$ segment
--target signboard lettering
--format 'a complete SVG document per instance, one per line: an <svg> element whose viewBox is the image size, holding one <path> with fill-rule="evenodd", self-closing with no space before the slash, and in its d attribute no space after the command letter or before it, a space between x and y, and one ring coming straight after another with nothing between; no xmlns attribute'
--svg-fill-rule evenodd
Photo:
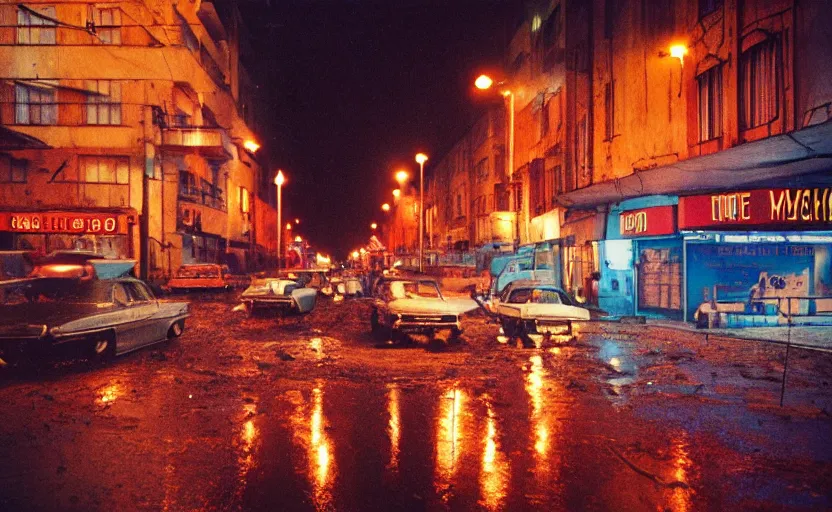
<svg viewBox="0 0 832 512"><path fill-rule="evenodd" d="M832 188L806 188L802 189L764 189L696 196L681 197L679 201L679 229L722 228L760 226L775 226L805 229L829 229L832 225Z"/></svg>
<svg viewBox="0 0 832 512"><path fill-rule="evenodd" d="M619 218L619 229L622 237L629 237L671 234L675 232L675 206L658 206L635 210L621 211Z"/></svg>
<svg viewBox="0 0 832 512"><path fill-rule="evenodd" d="M118 214L107 214L72 212L30 212L26 213L0 213L0 231L8 231L22 233L59 233L82 234L119 234Z"/></svg>

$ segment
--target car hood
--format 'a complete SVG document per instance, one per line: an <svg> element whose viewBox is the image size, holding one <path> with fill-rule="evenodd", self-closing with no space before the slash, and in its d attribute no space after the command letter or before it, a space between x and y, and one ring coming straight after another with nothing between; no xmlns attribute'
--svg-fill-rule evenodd
<svg viewBox="0 0 832 512"><path fill-rule="evenodd" d="M392 301L387 305L392 313L405 314L421 314L430 313L453 314L461 314L475 309L479 306L473 300L467 299L451 299L423 298L405 298Z"/></svg>
<svg viewBox="0 0 832 512"><path fill-rule="evenodd" d="M30 325L45 325L49 328L61 325L68 322L106 311L106 308L102 308L95 304L69 304L58 302L50 302L46 303L30 303L0 306L0 331L4 332L17 329L21 326Z"/></svg>
<svg viewBox="0 0 832 512"><path fill-rule="evenodd" d="M544 320L567 320L584 321L590 319L590 315L587 309L580 307L561 304L546 304L529 303L525 304L503 304L504 307L518 309L522 318Z"/></svg>

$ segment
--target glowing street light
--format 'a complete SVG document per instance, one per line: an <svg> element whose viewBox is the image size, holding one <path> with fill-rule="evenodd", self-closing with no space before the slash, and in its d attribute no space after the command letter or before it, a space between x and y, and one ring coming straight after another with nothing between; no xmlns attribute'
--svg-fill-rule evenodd
<svg viewBox="0 0 832 512"><path fill-rule="evenodd" d="M676 44L669 47L669 56L683 60L684 56L688 53L687 47L682 44Z"/></svg>
<svg viewBox="0 0 832 512"><path fill-rule="evenodd" d="M248 139L250 140L245 140L243 144L244 148L252 153L254 153L261 147L258 143L253 140Z"/></svg>
<svg viewBox="0 0 832 512"><path fill-rule="evenodd" d="M401 194L401 190L399 189L394 189L392 192L393 196L395 199L399 199Z"/></svg>
<svg viewBox="0 0 832 512"><path fill-rule="evenodd" d="M300 219L299 218L295 218L294 221L295 224L299 224L300 223Z"/></svg>
<svg viewBox="0 0 832 512"><path fill-rule="evenodd" d="M382 211L387 212L391 211L390 210L390 205L387 203L385 203L381 205L381 207Z"/></svg>
<svg viewBox="0 0 832 512"><path fill-rule="evenodd" d="M373 222L370 226L372 230L376 230L378 226L377 223Z"/></svg>
<svg viewBox="0 0 832 512"><path fill-rule="evenodd" d="M493 80L488 76L483 74L476 78L475 82L475 86L479 89L484 90L489 89L493 84Z"/></svg>
<svg viewBox="0 0 832 512"><path fill-rule="evenodd" d="M353 251L351 255L353 259L356 259L356 261L359 257L359 252L357 251Z"/></svg>
<svg viewBox="0 0 832 512"><path fill-rule="evenodd" d="M407 171L403 170L398 170L400 171L396 172L395 177L396 181L402 186L406 183L409 178L409 174Z"/></svg>
<svg viewBox="0 0 832 512"><path fill-rule="evenodd" d="M420 190L419 213L419 272L422 272L423 268L423 247L424 243L423 236L423 218L424 184L424 164L428 159L427 155L423 153L418 153L415 157L416 162L420 165Z"/></svg>
<svg viewBox="0 0 832 512"><path fill-rule="evenodd" d="M287 231L291 231L292 229L292 225L291 223L287 223L285 228Z"/></svg>
<svg viewBox="0 0 832 512"><path fill-rule="evenodd" d="M281 216L282 212L282 187L285 182L285 177L281 169L280 171L279 169L274 181L277 188L277 224L276 222L277 230L277 270L280 271L281 249L281 231L280 227L282 224Z"/></svg>

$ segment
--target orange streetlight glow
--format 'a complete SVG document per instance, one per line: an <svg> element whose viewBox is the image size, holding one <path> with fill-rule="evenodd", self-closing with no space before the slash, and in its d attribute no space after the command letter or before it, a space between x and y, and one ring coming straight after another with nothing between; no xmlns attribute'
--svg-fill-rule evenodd
<svg viewBox="0 0 832 512"><path fill-rule="evenodd" d="M669 52L669 56L683 60L684 56L688 53L687 46L680 44L675 44L670 47Z"/></svg>
<svg viewBox="0 0 832 512"><path fill-rule="evenodd" d="M300 223L300 219L299 218L295 218L294 220L295 224L299 224Z"/></svg>
<svg viewBox="0 0 832 512"><path fill-rule="evenodd" d="M400 189L394 189L392 193L394 197L394 198L398 199L400 197L401 193Z"/></svg>
<svg viewBox="0 0 832 512"><path fill-rule="evenodd" d="M303 240L301 236L296 236L294 240L296 242L302 242Z"/></svg>
<svg viewBox="0 0 832 512"><path fill-rule="evenodd" d="M385 212L389 212L390 210L390 205L387 203L385 203L381 205L381 209Z"/></svg>
<svg viewBox="0 0 832 512"><path fill-rule="evenodd" d="M404 185L405 182L409 179L409 175L407 171L403 170L399 170L395 175L395 179L400 185Z"/></svg>
<svg viewBox="0 0 832 512"><path fill-rule="evenodd" d="M244 148L249 151L253 153L254 153L260 148L259 144L252 140L246 140L243 144Z"/></svg>
<svg viewBox="0 0 832 512"><path fill-rule="evenodd" d="M292 229L292 225L291 223L287 223L286 226L286 230L290 230Z"/></svg>
<svg viewBox="0 0 832 512"><path fill-rule="evenodd" d="M488 76L483 74L478 77L475 81L475 85L478 89L485 90L490 88L494 83L492 79Z"/></svg>
<svg viewBox="0 0 832 512"><path fill-rule="evenodd" d="M359 252L357 251L353 251L352 254L352 258L354 259L358 259L359 255Z"/></svg>
<svg viewBox="0 0 832 512"><path fill-rule="evenodd" d="M378 227L377 223L373 222L370 226L372 230L378 229L376 228Z"/></svg>
<svg viewBox="0 0 832 512"><path fill-rule="evenodd" d="M275 178L274 183L279 187L283 186L285 183L285 177L282 171L283 170L279 170Z"/></svg>

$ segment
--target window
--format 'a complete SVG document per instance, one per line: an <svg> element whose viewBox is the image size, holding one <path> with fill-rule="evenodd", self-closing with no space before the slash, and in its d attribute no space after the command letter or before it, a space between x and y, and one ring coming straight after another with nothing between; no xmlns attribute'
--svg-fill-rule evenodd
<svg viewBox="0 0 832 512"><path fill-rule="evenodd" d="M197 189L195 175L187 171L179 171L179 193L180 197L190 197L198 195L199 191Z"/></svg>
<svg viewBox="0 0 832 512"><path fill-rule="evenodd" d="M57 116L58 112L56 100L56 93L54 89L17 84L15 86L15 120L17 124L38 125L53 125L57 124Z"/></svg>
<svg viewBox="0 0 832 512"><path fill-rule="evenodd" d="M241 213L249 213L250 209L250 194L248 190L243 187L239 187L239 199L240 209Z"/></svg>
<svg viewBox="0 0 832 512"><path fill-rule="evenodd" d="M102 44L121 45L121 13L119 8L101 8L95 7L93 10L93 22L95 26L96 40Z"/></svg>
<svg viewBox="0 0 832 512"><path fill-rule="evenodd" d="M748 49L741 55L740 64L740 122L743 129L753 128L773 121L778 116L779 102L780 46L778 37L772 37Z"/></svg>
<svg viewBox="0 0 832 512"><path fill-rule="evenodd" d="M488 179L490 172L488 164L488 158L482 158L475 166L475 175L478 183L484 182Z"/></svg>
<svg viewBox="0 0 832 512"><path fill-rule="evenodd" d="M614 136L614 82L609 82L605 84L604 102L605 100L605 140L610 141Z"/></svg>
<svg viewBox="0 0 832 512"><path fill-rule="evenodd" d="M722 137L722 66L714 66L697 77L698 99L699 141L702 142Z"/></svg>
<svg viewBox="0 0 832 512"><path fill-rule="evenodd" d="M17 43L27 45L52 45L56 44L56 24L54 20L56 19L56 10L54 6L39 6L35 8L20 6L18 10L17 35Z"/></svg>
<svg viewBox="0 0 832 512"><path fill-rule="evenodd" d="M27 183L27 166L25 160L19 160L11 158L8 158L4 160L0 160L0 183Z"/></svg>
<svg viewBox="0 0 832 512"><path fill-rule="evenodd" d="M544 49L549 49L557 44L561 32L560 13L560 5L557 5L546 21L541 36Z"/></svg>
<svg viewBox="0 0 832 512"><path fill-rule="evenodd" d="M127 184L129 180L129 161L128 157L113 157L81 156L79 159L79 173L80 181L91 183L100 183Z"/></svg>
<svg viewBox="0 0 832 512"><path fill-rule="evenodd" d="M90 125L121 125L121 83L107 80L89 80L84 82L86 90L91 92L87 95L86 123Z"/></svg>
<svg viewBox="0 0 832 512"><path fill-rule="evenodd" d="M722 7L723 1L721 0L699 0L699 17L701 18L713 12Z"/></svg>

